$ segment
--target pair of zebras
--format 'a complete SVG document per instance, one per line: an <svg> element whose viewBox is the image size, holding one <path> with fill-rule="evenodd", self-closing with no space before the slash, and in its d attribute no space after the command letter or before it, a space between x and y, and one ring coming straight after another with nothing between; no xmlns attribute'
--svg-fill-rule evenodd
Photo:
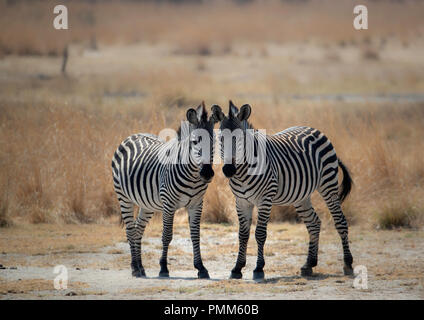
<svg viewBox="0 0 424 320"><path fill-rule="evenodd" d="M216 123L220 121L220 133L227 129L231 132L240 131L246 136L230 146L230 154L224 162L223 171L236 198L236 206L239 222L239 251L236 264L231 273L231 278L242 279L241 269L246 266L246 252L252 218L253 206L259 208L255 234L258 248L257 266L253 273L253 279L259 280L264 278L264 246L267 234L267 225L272 205L294 205L298 214L306 225L310 238L308 254L306 262L301 268L301 274L307 276L312 274L312 268L317 265L318 247L321 222L311 204L310 196L316 189L324 199L334 219L335 225L342 241L344 260L344 274L352 275L352 258L348 241L348 226L340 204L351 191L352 181L347 169L337 157L330 140L318 130L307 127L293 127L273 135L261 136L265 144L264 151L266 156L261 174L251 174L250 170L256 165L248 161L235 161L239 143L246 145L248 132L256 132L248 121L252 108L246 104L239 109L230 101L228 116L224 115L220 107L216 105L212 106L212 113L209 118L204 103L196 109L187 110L188 134L183 135L181 128L176 138L166 141L150 134L135 134L124 140L114 154L112 162L114 187L118 198L131 252L131 265L133 277L145 277L141 256L141 240L146 226L155 211L163 211L163 232L162 236L163 248L160 264L160 277L168 277L167 259L168 247L172 239L174 214L177 209L186 207L188 211L191 238L193 246L194 266L198 271L198 278L209 278L209 274L202 262L200 250L200 223L204 194L214 174L212 167L213 147L215 139L213 128ZM190 133L201 128L208 136L211 148L208 152L196 150L202 138ZM171 152L177 156L171 161L163 161L163 153L167 155ZM343 179L340 189L338 183L338 169L339 165L343 173ZM133 211L134 205L139 206L140 210L135 220ZM221 157L224 158L224 149L228 148L221 140ZM252 134L253 142L259 142L260 135ZM190 150L189 155L182 161L184 150ZM254 153L258 152L258 143L254 144ZM247 150L241 158L247 160Z"/></svg>

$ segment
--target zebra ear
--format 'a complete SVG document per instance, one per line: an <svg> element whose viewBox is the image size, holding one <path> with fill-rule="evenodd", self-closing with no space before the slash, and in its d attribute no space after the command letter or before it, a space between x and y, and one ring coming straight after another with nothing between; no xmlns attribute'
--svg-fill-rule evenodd
<svg viewBox="0 0 424 320"><path fill-rule="evenodd" d="M235 106L231 100L229 102L229 118L235 118L237 115L239 111L237 107Z"/></svg>
<svg viewBox="0 0 424 320"><path fill-rule="evenodd" d="M238 115L237 116L240 121L244 121L248 119L250 117L251 111L251 106L248 104L244 104L240 109L240 111Z"/></svg>
<svg viewBox="0 0 424 320"><path fill-rule="evenodd" d="M205 122L207 121L207 113L204 100L196 109L198 121Z"/></svg>
<svg viewBox="0 0 424 320"><path fill-rule="evenodd" d="M212 111L212 116L211 118L213 119L214 123L218 122L223 120L225 116L223 112L222 111L221 107L217 105L213 105L211 109Z"/></svg>
<svg viewBox="0 0 424 320"><path fill-rule="evenodd" d="M198 125L199 120L198 122L197 113L195 109L191 108L187 111L186 115L188 122L194 125Z"/></svg>

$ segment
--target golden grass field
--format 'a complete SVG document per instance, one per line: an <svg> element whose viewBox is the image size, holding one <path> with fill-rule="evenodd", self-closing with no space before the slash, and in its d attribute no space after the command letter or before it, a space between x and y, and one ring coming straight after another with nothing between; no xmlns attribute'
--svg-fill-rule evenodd
<svg viewBox="0 0 424 320"><path fill-rule="evenodd" d="M251 121L256 128L264 128L271 134L298 124L318 128L330 138L339 156L350 170L354 181L353 192L342 207L355 234L353 241L364 231L364 243L392 241L397 233L414 238L414 245L422 246L424 218L424 61L422 54L424 47L424 4L417 1L362 1L369 9L369 30L357 31L352 26L354 1L258 1L242 5L217 0L201 4L161 5L132 1L87 2L73 1L68 3L70 29L58 31L52 27L54 1L0 1L0 235L5 254L0 257L0 262L7 266L45 265L44 260L30 258L39 252L44 255L80 254L125 241L125 232L118 227L119 209L113 190L110 165L113 153L121 141L132 133L145 132L156 134L164 128L177 128L187 109L205 100L207 107L218 103L226 112L230 98L238 105L249 103L252 107ZM203 228L212 228L211 234L225 230L236 235L237 227L234 200L218 164L215 177L207 191L203 215ZM302 224L296 225L292 208L273 208L271 228L276 228L284 222L285 229L302 232L301 242L306 256L306 232ZM314 194L313 203L326 228L333 231L332 220L322 200ZM101 234L95 238L65 236L90 229ZM160 238L161 219L159 214L150 224L157 232L149 236ZM69 53L66 74L61 74L62 54L66 45ZM424 265L419 259L401 272L413 274ZM185 212L177 212L177 223L187 226ZM234 237L230 252L235 253L238 240ZM129 260L119 264L129 274ZM160 246L153 258L155 267ZM190 261L192 254L186 253L185 261ZM298 270L300 262L287 272ZM41 238L38 243L27 235ZM250 244L254 255L254 236ZM281 247L273 243L268 250ZM381 231L399 228L403 231Z"/></svg>

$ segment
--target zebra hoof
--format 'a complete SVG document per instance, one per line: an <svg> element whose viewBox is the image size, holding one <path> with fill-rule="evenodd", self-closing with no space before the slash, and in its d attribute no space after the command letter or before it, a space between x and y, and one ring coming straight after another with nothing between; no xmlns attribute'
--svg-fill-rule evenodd
<svg viewBox="0 0 424 320"><path fill-rule="evenodd" d="M139 278L145 278L146 276L145 271L143 270L136 270L138 271L133 271L132 274L134 277Z"/></svg>
<svg viewBox="0 0 424 320"><path fill-rule="evenodd" d="M353 268L350 266L346 266L346 265L343 267L344 275L349 276L353 276L354 274Z"/></svg>
<svg viewBox="0 0 424 320"><path fill-rule="evenodd" d="M159 273L159 277L162 278L169 278L169 271L160 271Z"/></svg>
<svg viewBox="0 0 424 320"><path fill-rule="evenodd" d="M210 277L208 271L205 269L198 272L198 279L210 279Z"/></svg>
<svg viewBox="0 0 424 320"><path fill-rule="evenodd" d="M253 271L253 280L258 281L264 280L265 277L264 272L265 271L255 271L257 270Z"/></svg>
<svg viewBox="0 0 424 320"><path fill-rule="evenodd" d="M304 277L311 277L313 274L312 267L302 267L301 270L301 276Z"/></svg>
<svg viewBox="0 0 424 320"><path fill-rule="evenodd" d="M231 271L230 279L242 279L242 273L240 272Z"/></svg>

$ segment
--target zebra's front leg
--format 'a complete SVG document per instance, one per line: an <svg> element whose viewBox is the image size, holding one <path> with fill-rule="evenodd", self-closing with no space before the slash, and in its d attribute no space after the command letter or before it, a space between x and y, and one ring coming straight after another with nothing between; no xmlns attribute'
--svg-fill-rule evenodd
<svg viewBox="0 0 424 320"><path fill-rule="evenodd" d="M311 203L310 198L309 198L295 205L296 211L306 226L309 234L309 246L307 259L305 263L301 268L301 276L312 276L313 272L312 268L316 266L318 261L318 254L319 238L321 222L320 219L314 210Z"/></svg>
<svg viewBox="0 0 424 320"><path fill-rule="evenodd" d="M258 219L256 228L255 233L255 237L257 242L258 250L257 264L255 269L253 272L253 280L263 280L265 276L263 269L265 265L264 254L264 245L266 240L267 234L267 224L269 220L272 206L272 201L265 201L258 206Z"/></svg>
<svg viewBox="0 0 424 320"><path fill-rule="evenodd" d="M209 275L208 270L204 267L201 256L200 245L200 224L203 202L199 204L188 208L188 216L190 229L190 233L193 247L193 258L194 266L198 271L198 279L210 279Z"/></svg>
<svg viewBox="0 0 424 320"><path fill-rule="evenodd" d="M231 272L230 279L242 279L242 268L244 268L246 264L246 251L250 233L250 229L252 221L252 215L253 205L245 200L236 198L236 206L239 222L239 249L237 261L235 266Z"/></svg>
<svg viewBox="0 0 424 320"><path fill-rule="evenodd" d="M168 248L173 236L173 225L174 215L175 211L165 207L163 211L163 225L162 242L163 246L162 255L160 259L160 266L161 268L159 273L159 277L169 277L169 271L167 266L167 262Z"/></svg>

